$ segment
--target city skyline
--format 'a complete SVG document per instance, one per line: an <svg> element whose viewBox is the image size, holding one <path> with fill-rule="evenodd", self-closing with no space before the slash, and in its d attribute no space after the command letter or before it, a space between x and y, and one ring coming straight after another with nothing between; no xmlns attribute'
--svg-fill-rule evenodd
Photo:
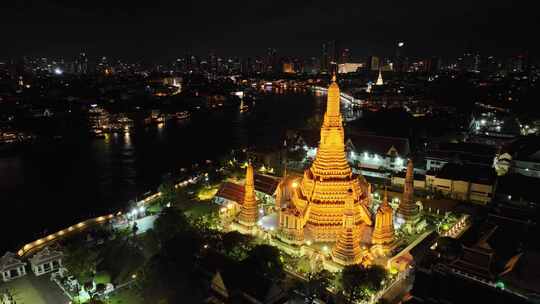
<svg viewBox="0 0 540 304"><path fill-rule="evenodd" d="M540 201L535 191L540 185L540 42L531 35L540 24L540 13L529 5L497 0L437 2L378 1L374 2L272 1L129 1L18 0L1 4L3 46L0 50L0 188L3 218L0 222L0 304L233 303L355 303L460 304L479 299L486 303L525 304L540 300Z"/></svg>
<svg viewBox="0 0 540 304"><path fill-rule="evenodd" d="M398 41L405 41L408 55L449 57L456 56L465 50L499 56L527 52L532 55L538 53L539 43L528 36L528 29L538 26L536 13L524 6L517 7L511 3L500 1L483 1L430 5L419 2L403 4L377 3L347 4L347 6L335 7L321 1L314 1L309 6L275 1L271 3L209 3L205 1L175 3L170 1L157 1L140 5L121 1L110 4L103 1L74 5L64 1L27 1L14 4L2 4L5 13L3 35L12 45L0 52L0 57L35 56L56 56L69 57L82 51L99 56L121 57L131 60L167 60L186 53L201 55L213 51L221 56L255 57L264 55L267 48L276 48L281 55L303 57L320 56L321 44L329 40L337 40L341 47L352 49L352 59L375 54L385 56L394 55Z"/></svg>

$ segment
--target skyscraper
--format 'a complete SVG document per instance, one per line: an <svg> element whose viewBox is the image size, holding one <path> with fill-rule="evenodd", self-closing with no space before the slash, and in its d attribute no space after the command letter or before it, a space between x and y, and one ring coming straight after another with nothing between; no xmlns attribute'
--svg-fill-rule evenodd
<svg viewBox="0 0 540 304"><path fill-rule="evenodd" d="M339 63L342 64L350 62L351 57L350 53L350 49L348 48L344 48L341 52L340 54Z"/></svg>
<svg viewBox="0 0 540 304"><path fill-rule="evenodd" d="M265 72L272 73L273 73L277 72L278 68L277 55L277 50L274 48L268 48L265 60Z"/></svg>
<svg viewBox="0 0 540 304"><path fill-rule="evenodd" d="M85 52L81 52L78 57L76 61L77 63L76 67L77 66L76 70L77 74L87 74L88 72L88 59Z"/></svg>
<svg viewBox="0 0 540 304"><path fill-rule="evenodd" d="M367 62L367 71L378 71L380 68L380 61L379 57L375 56L369 56Z"/></svg>
<svg viewBox="0 0 540 304"><path fill-rule="evenodd" d="M327 43L323 43L322 46L321 52L320 67L320 72L323 73L328 73L329 69L328 54L328 48Z"/></svg>
<svg viewBox="0 0 540 304"><path fill-rule="evenodd" d="M407 59L405 55L405 42L401 41L396 43L396 49L394 61L394 70L398 72L406 72L408 68Z"/></svg>
<svg viewBox="0 0 540 304"><path fill-rule="evenodd" d="M337 74L338 70L338 65L339 51L338 44L336 40L333 40L328 42L329 68L328 66L329 71L327 71L331 74Z"/></svg>

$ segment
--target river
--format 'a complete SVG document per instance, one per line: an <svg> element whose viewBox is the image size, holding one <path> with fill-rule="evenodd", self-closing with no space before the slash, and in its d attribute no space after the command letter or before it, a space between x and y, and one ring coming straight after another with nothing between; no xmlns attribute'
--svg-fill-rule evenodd
<svg viewBox="0 0 540 304"><path fill-rule="evenodd" d="M103 214L121 209L129 201L137 198L147 191L155 191L165 173L179 172L180 168L189 167L194 163L217 158L235 148L243 146L276 146L282 142L287 129L303 127L308 119L316 113L320 114L324 108L324 98L304 93L287 93L276 95L264 95L246 114L234 109L222 109L203 114L196 114L184 122L171 122L162 126L137 127L129 134L110 135L104 139L90 138L75 131L67 130L63 139L36 143L15 156L0 157L0 250L14 250L26 242L89 217Z"/></svg>

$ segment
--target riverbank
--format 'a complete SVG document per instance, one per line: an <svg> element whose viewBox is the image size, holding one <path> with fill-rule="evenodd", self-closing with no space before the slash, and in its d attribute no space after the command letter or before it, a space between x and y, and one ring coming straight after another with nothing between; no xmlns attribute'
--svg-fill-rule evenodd
<svg viewBox="0 0 540 304"><path fill-rule="evenodd" d="M281 95L265 95L250 111L243 113L234 109L215 111L203 116L193 115L188 122L165 124L161 129L156 126L135 129L128 134L119 134L100 139L90 138L80 133L81 129L68 130L62 139L38 143L16 155L0 159L0 203L2 207L2 215L18 219L18 221L0 221L0 230L4 231L0 245L2 251L13 249L86 219L113 213L127 202L139 201L146 192L155 192L166 173L180 174L182 168L190 169L193 164L204 165L206 160L217 160L221 156L230 153L231 149L248 146L276 146L282 143L286 129L302 127L307 119L320 110L316 106L318 99L311 94L285 94Z"/></svg>

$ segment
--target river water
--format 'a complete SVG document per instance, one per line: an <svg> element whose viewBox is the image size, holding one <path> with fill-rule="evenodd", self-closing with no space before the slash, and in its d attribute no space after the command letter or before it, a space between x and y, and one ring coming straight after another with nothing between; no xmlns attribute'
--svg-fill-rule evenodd
<svg viewBox="0 0 540 304"><path fill-rule="evenodd" d="M0 158L0 250L14 250L24 243L92 216L96 216L119 210L129 201L137 198L147 191L155 191L165 174L178 171L182 168L207 159L215 159L235 148L243 146L276 146L282 142L287 129L303 127L308 119L324 110L324 98L305 93L266 94L246 113L241 113L236 109L222 109L203 114L195 114L188 121L167 123L163 126L137 127L129 134L111 135L104 139L91 138L75 131L67 131L63 139L43 142L32 145L17 155Z"/></svg>

